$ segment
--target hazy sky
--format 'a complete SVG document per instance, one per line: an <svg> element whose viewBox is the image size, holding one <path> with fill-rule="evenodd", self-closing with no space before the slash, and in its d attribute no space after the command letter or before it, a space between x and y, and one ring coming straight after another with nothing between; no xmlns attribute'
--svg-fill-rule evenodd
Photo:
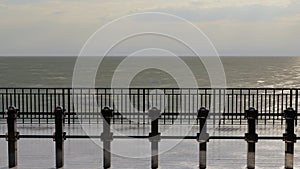
<svg viewBox="0 0 300 169"><path fill-rule="evenodd" d="M150 1L146 0L84 0L86 1L72 0L61 1L55 0L0 0L0 55L4 56L9 55L73 55L77 56L80 50L86 41L95 31L108 22L125 15L141 12L163 12L173 14L184 18L190 21L202 30L208 36L215 46L220 55L295 55L300 56L300 0L189 0L185 1L179 0L154 0ZM154 20L143 20L143 22L157 22ZM169 28L172 29L181 29L179 28ZM142 22L138 20L134 22Z"/></svg>

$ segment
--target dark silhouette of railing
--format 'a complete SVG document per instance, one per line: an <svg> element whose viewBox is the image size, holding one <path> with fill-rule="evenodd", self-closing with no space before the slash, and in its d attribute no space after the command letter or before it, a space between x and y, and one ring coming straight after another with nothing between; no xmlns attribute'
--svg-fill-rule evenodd
<svg viewBox="0 0 300 169"><path fill-rule="evenodd" d="M160 124L190 124L197 123L197 117L196 113L198 108L203 106L210 110L209 118L213 124L246 124L246 120L243 116L244 111L250 107L255 107L259 112L258 124L283 124L283 111L288 107L293 107L298 113L299 93L299 89L275 88L218 88L214 89L208 88L202 88L196 89L188 88L184 89L172 88L139 88L121 89L99 88L94 89L78 88L79 89L67 88L2 88L0 91L0 123L4 122L4 110L11 105L18 107L20 111L18 123L54 123L52 111L53 107L60 105L66 109L65 120L65 124L86 123L98 123L102 122L100 113L102 107L107 106L114 108L112 123L132 124L150 124L148 113L149 107L157 107L162 110Z"/></svg>

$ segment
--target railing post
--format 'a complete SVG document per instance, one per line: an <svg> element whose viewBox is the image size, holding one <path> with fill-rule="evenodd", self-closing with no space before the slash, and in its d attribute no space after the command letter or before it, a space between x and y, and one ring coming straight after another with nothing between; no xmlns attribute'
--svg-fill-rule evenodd
<svg viewBox="0 0 300 169"><path fill-rule="evenodd" d="M209 110L208 111L205 107L201 107L198 111L197 119L199 120L199 133L197 133L197 140L199 143L199 168L202 169L206 169L207 165L207 142L209 142L209 134L207 133L207 129L206 120L208 116Z"/></svg>
<svg viewBox="0 0 300 169"><path fill-rule="evenodd" d="M151 133L149 133L149 140L151 143L151 168L153 169L157 169L158 167L158 142L161 140L160 135L161 135L158 131L158 121L161 114L160 110L155 107L154 107L149 110L149 116L151 120Z"/></svg>
<svg viewBox="0 0 300 169"><path fill-rule="evenodd" d="M294 130L295 118L297 115L296 111L293 108L289 107L291 108L286 108L288 109L284 111L284 116L286 120L286 133L283 134L284 139L285 143L285 169L293 169L294 151L294 144L296 141L296 135L294 134Z"/></svg>
<svg viewBox="0 0 300 169"><path fill-rule="evenodd" d="M66 137L65 138L66 133L64 131L64 113L65 111L61 106L57 106L55 109L54 113L55 119L55 128L54 139L55 143L56 159L56 168L62 168L64 165L64 141Z"/></svg>
<svg viewBox="0 0 300 169"><path fill-rule="evenodd" d="M113 139L113 134L111 131L110 127L111 119L113 116L113 110L109 107L104 107L101 111L103 118L103 131L101 135L101 139L103 142L103 167L106 169L111 167L111 143Z"/></svg>
<svg viewBox="0 0 300 169"><path fill-rule="evenodd" d="M12 106L11 106L6 110L7 122L7 126L8 132L6 135L6 139L8 142L8 158L9 168L16 167L17 165L17 141L19 137L19 132L17 132L17 126L16 122L17 122L18 111L19 110Z"/></svg>
<svg viewBox="0 0 300 169"><path fill-rule="evenodd" d="M256 121L258 117L258 110L255 110L255 108L251 107L250 106L249 110L245 110L245 115L248 121L248 133L245 134L245 140L246 140L248 144L247 157L247 169L254 169L255 167L255 145L258 140L258 136L256 133Z"/></svg>
<svg viewBox="0 0 300 169"><path fill-rule="evenodd" d="M70 118L71 114L71 94L70 90L71 90L69 87L68 92L68 102L67 100L68 104L68 125L72 124L71 123L71 116Z"/></svg>

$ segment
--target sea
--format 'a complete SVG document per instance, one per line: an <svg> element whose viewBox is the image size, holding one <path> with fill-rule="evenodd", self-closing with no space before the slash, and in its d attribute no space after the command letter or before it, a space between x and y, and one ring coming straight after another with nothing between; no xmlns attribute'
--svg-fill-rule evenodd
<svg viewBox="0 0 300 169"><path fill-rule="evenodd" d="M226 87L249 88L300 88L300 57L228 57L219 57L226 77ZM67 88L72 87L73 74L76 63L78 57L47 57L0 57L0 88ZM159 145L159 168L166 169L198 169L199 151L199 143L195 140L160 140ZM247 142L243 140L210 140L207 144L207 164L209 169L246 169L247 149ZM112 143L112 168L133 169L139 169L150 168L150 143L148 139L114 139ZM87 139L66 139L65 144L65 169L96 169L103 168L101 140ZM18 144L18 169L55 169L55 158L54 143L52 139L19 139ZM282 140L259 140L256 147L256 169L284 169L284 157L285 145ZM130 84L130 87L169 88L178 87L176 81L169 73L159 69L150 68L136 73ZM118 67L126 57L104 57L97 69L95 80L95 87L102 88L111 87L112 77L118 71L126 71L126 69L119 70ZM209 75L204 65L198 57L181 56L182 61L189 67L196 79L199 87L210 87ZM52 135L55 130L52 124L42 125L34 124L30 125L18 124L18 131L22 134L43 134ZM139 126L127 125L117 126L113 126L115 135L149 135L150 126ZM243 136L247 130L246 126L227 126L208 128L210 135L228 135ZM100 135L102 128L96 125L65 125L65 131L69 134L77 135L91 133ZM192 126L187 132L184 127L176 126L163 126L159 129L163 135L168 135L166 131L171 130L173 135L180 135L184 134L195 135L199 129ZM284 126L260 126L256 129L259 135L272 135L281 136L285 130ZM0 138L0 169L6 169L8 164L7 143L4 138ZM300 146L298 141L295 145L295 168L300 168ZM6 125L0 125L0 135L4 135L7 130ZM147 57L147 61L155 62L158 57ZM296 126L295 133L300 136L300 128ZM184 73L179 75L186 76Z"/></svg>
<svg viewBox="0 0 300 169"><path fill-rule="evenodd" d="M222 69L224 71L226 79L226 87L248 87L255 88L259 87L276 88L295 88L300 87L300 57L230 57L220 57ZM18 88L29 87L33 88L68 87L72 87L72 81L74 68L76 63L77 57L59 57L0 57L0 87L13 87ZM167 88L178 87L178 85L172 76L163 70L151 68L136 73L136 76L131 80L130 87L142 87ZM124 57L111 56L113 57L104 57L97 69L97 73L95 79L95 87L104 88L111 87L112 76L118 71L127 71L118 69L118 65L126 58ZM185 56L180 57L192 72L200 87L211 87L209 76L204 65L198 57L191 57ZM153 57L150 61L156 62L157 57ZM184 72L181 76L187 76ZM179 67L175 69L181 69Z"/></svg>

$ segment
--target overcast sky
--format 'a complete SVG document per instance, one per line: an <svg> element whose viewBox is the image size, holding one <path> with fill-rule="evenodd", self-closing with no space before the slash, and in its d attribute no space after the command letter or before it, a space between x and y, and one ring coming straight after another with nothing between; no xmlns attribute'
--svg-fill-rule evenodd
<svg viewBox="0 0 300 169"><path fill-rule="evenodd" d="M154 0L150 1L146 0L84 0L86 1L72 0L61 1L55 0L0 0L0 56L17 55L39 56L42 55L72 55L77 56L85 42L97 29L111 21L125 15L141 12L165 12L185 18L194 24L204 32L214 44L217 50L220 55L244 55L251 56L255 55L296 56L300 56L300 0L189 0L185 1L179 0ZM143 22L157 22L154 20L145 20ZM137 20L134 22L142 22Z"/></svg>

